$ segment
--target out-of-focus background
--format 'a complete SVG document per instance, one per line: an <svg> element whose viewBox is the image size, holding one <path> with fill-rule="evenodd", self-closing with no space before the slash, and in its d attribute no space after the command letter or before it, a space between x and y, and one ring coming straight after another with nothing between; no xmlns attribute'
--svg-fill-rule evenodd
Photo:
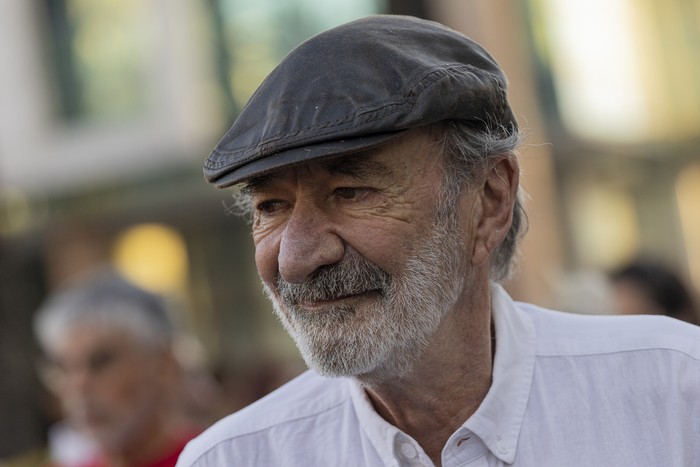
<svg viewBox="0 0 700 467"><path fill-rule="evenodd" d="M222 386L226 402L224 412L241 408L304 369L303 363L264 299L254 266L248 225L229 214L230 193L206 186L200 165L262 79L294 45L327 28L372 13L403 13L438 20L479 41L495 56L509 76L512 105L529 136L521 154L531 227L524 243L520 275L507 286L517 299L581 313L611 313L605 273L640 255L660 258L693 287L700 288L700 0L239 0L0 0L0 461L43 445L46 429L56 415L36 376L37 348L30 328L34 311L51 291L105 264L112 264L135 282L168 297L181 327L202 344L202 362Z"/></svg>

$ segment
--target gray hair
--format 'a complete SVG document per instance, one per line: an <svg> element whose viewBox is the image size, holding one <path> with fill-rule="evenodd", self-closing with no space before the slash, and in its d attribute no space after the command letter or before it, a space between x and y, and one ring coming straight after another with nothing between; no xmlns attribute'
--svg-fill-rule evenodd
<svg viewBox="0 0 700 467"><path fill-rule="evenodd" d="M438 215L447 216L454 215L457 201L464 190L475 186L488 171L496 160L496 156L505 156L516 158L516 151L522 140L518 130L502 127L495 131L487 127L477 127L462 121L451 120L438 123L442 129L441 148L445 160L444 169L444 179L440 202L438 206ZM519 186L513 210L511 227L502 243L494 251L491 267L491 280L495 282L504 282L510 277L514 270L517 257L516 253L519 242L527 230L527 217L524 207L525 191Z"/></svg>
<svg viewBox="0 0 700 467"><path fill-rule="evenodd" d="M47 353L73 329L83 326L119 329L126 332L145 346L153 348L168 348L172 343L174 335L174 327L163 299L136 286L114 272L106 271L96 274L86 281L60 291L48 298L36 314L34 320L35 335L43 348Z"/></svg>

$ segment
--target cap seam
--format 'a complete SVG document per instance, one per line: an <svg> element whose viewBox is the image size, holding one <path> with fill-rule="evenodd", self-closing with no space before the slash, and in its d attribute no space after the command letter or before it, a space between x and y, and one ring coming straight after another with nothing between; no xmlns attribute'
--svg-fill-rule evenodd
<svg viewBox="0 0 700 467"><path fill-rule="evenodd" d="M442 67L434 69L419 79L402 97L380 105L376 105L366 110L361 110L333 121L305 127L292 134L275 136L255 146L251 155L244 159L236 161L237 165L242 166L255 160L277 153L292 149L309 140L332 134L336 127L355 121L350 129L372 122L398 111L407 104L413 106L420 95L427 89L441 78L449 75L453 72L466 70L478 72L477 76L482 74L488 77L500 93L498 108L501 120L505 112L505 105L503 101L505 96L502 84L495 74L468 64L462 64L456 66ZM243 147L232 151L224 152L214 148L212 155L223 156L227 158L240 156L245 153L247 148ZM233 164L226 161L212 161L208 158L205 162L205 167L212 169L220 169ZM268 148L271 144L287 140L288 146L269 152ZM299 138L299 136L310 131L316 132L311 137ZM319 135L318 130L327 130ZM386 110L394 107L390 112ZM370 114L370 118L363 118Z"/></svg>

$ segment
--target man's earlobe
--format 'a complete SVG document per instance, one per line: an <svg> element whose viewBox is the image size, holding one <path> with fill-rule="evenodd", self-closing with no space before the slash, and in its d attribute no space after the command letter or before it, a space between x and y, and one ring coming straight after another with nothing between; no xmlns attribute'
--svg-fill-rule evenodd
<svg viewBox="0 0 700 467"><path fill-rule="evenodd" d="M487 261L491 254L504 239L511 225L513 209L516 200L519 181L519 167L514 157L502 156L491 168L484 178L480 187L480 193L481 213L475 233L472 263L476 266L481 266Z"/></svg>

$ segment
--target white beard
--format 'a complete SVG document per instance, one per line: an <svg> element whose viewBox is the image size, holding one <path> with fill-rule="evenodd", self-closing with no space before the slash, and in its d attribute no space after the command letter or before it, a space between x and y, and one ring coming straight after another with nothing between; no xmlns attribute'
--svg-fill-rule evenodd
<svg viewBox="0 0 700 467"><path fill-rule="evenodd" d="M275 312L296 343L307 365L325 376L353 376L368 387L391 378L402 378L411 372L444 317L454 306L461 292L465 269L465 258L460 254L464 249L461 235L449 220L439 225L437 221L430 236L418 244L399 276L391 276L350 248L341 262L321 269L303 284L290 284L280 278L274 291L264 284L265 293L272 301ZM350 299L348 305L309 310L298 304L304 301L324 300L365 293L356 299Z"/></svg>

